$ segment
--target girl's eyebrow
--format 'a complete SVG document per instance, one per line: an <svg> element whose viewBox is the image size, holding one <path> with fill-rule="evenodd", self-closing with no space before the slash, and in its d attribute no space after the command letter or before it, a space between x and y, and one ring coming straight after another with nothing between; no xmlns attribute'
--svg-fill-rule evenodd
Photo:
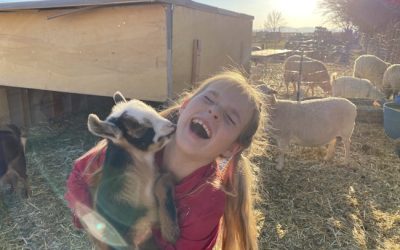
<svg viewBox="0 0 400 250"><path fill-rule="evenodd" d="M214 96L217 97L220 95L215 91L211 90L207 91Z"/></svg>

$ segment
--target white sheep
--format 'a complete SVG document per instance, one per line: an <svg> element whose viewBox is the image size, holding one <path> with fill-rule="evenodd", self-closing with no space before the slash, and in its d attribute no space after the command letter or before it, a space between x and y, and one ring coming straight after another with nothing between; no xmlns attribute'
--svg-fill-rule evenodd
<svg viewBox="0 0 400 250"><path fill-rule="evenodd" d="M347 76L337 77L336 78L337 74L333 72L331 81L332 87L332 95L336 97L351 98L364 98L378 100L384 100L385 98L384 94L371 83L368 79L364 79Z"/></svg>
<svg viewBox="0 0 400 250"><path fill-rule="evenodd" d="M303 146L320 146L330 143L324 160L329 160L334 156L336 141L336 137L341 137L345 148L345 163L347 163L349 157L350 141L353 131L357 112L356 106L347 99L335 97L308 100L300 102L285 100L277 100L273 94L269 102L271 106L269 120L269 125L267 129L276 140L280 152L278 164L275 169L280 170L284 167L284 155L288 148L290 143L293 142Z"/></svg>
<svg viewBox="0 0 400 250"><path fill-rule="evenodd" d="M392 94L395 95L399 95L400 89L400 64L394 64L390 66L386 69L386 70L383 77L383 89L386 96L388 99Z"/></svg>
<svg viewBox="0 0 400 250"><path fill-rule="evenodd" d="M321 62L317 60L304 56L301 62L301 56L297 55L292 55L285 60L284 65L284 82L286 86L287 94L289 93L288 87L291 82L295 91L296 91L296 84L299 80L299 76L300 62L302 65L302 71L301 76L302 84L308 85L307 94L311 87L312 95L314 95L314 87L317 86L321 87L325 92L330 93L331 91L330 78L326 66Z"/></svg>
<svg viewBox="0 0 400 250"><path fill-rule="evenodd" d="M364 78L369 80L376 86L380 89L382 89L382 81L385 70L387 69L390 64L377 57L374 55L360 55L355 61L354 65L353 76L359 78Z"/></svg>

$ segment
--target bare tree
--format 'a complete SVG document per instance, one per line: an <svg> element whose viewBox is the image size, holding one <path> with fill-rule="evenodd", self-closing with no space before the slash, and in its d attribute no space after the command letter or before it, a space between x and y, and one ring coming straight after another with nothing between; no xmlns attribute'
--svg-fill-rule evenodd
<svg viewBox="0 0 400 250"><path fill-rule="evenodd" d="M360 31L369 34L383 32L387 24L400 19L399 10L400 12L399 4L394 2L392 4L391 0L384 0L380 1L374 0L319 0L319 6L326 19L331 23L345 30L357 28Z"/></svg>
<svg viewBox="0 0 400 250"><path fill-rule="evenodd" d="M268 14L267 19L264 23L264 28L267 29L268 29L273 32L280 32L280 29L285 23L284 17L283 17L282 13L276 10L273 10Z"/></svg>
<svg viewBox="0 0 400 250"><path fill-rule="evenodd" d="M326 19L326 21L345 31L355 30L355 26L353 23L351 19L351 15L348 7L349 7L352 0L320 0L319 5L320 8L322 13Z"/></svg>

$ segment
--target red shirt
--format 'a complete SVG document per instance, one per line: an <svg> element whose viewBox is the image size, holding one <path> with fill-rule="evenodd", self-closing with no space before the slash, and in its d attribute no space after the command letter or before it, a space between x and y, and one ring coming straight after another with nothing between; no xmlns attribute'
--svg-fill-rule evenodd
<svg viewBox="0 0 400 250"><path fill-rule="evenodd" d="M220 220L224 212L225 204L225 193L221 190L214 187L209 181L216 173L219 170L215 164L209 164L198 169L188 176L175 186L175 203L178 213L180 232L180 237L174 245L166 241L161 236L159 229L153 229L153 234L159 246L163 249L188 249L192 250L203 249L212 249L216 242L218 234ZM102 166L105 156L105 148L97 158L93 158L98 154L98 151L91 152L76 161L67 181L67 190L65 197L70 208L74 210L77 201L82 203L88 207L92 207L92 198L89 189L90 172L92 173ZM76 227L83 228L75 213L73 214L73 221ZM86 169L88 165L91 161L90 169Z"/></svg>

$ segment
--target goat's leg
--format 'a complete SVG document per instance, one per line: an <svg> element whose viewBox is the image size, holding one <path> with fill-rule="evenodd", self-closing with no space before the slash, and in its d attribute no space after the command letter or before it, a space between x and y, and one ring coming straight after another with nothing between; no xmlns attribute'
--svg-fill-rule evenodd
<svg viewBox="0 0 400 250"><path fill-rule="evenodd" d="M14 193L16 190L18 186L18 174L13 170L9 168L7 172L4 176L4 183L6 183L10 185L10 193Z"/></svg>
<svg viewBox="0 0 400 250"><path fill-rule="evenodd" d="M28 177L26 173L26 163L25 156L22 154L17 157L10 162L8 166L8 173L10 182L9 182L13 189L17 189L18 182L21 182L23 185L23 190L22 188L21 193L25 198L29 197L30 193L31 193L30 188L28 182Z"/></svg>
<svg viewBox="0 0 400 250"><path fill-rule="evenodd" d="M32 194L32 193L29 183L28 178L21 178L21 180L23 184L23 194L25 197L26 198L30 197Z"/></svg>
<svg viewBox="0 0 400 250"><path fill-rule="evenodd" d="M176 208L174 202L174 184L173 177L169 174L162 174L157 181L155 185L155 195L158 202L158 212L160 224L161 231L163 238L170 242L174 243L178 239L179 235L179 228Z"/></svg>

